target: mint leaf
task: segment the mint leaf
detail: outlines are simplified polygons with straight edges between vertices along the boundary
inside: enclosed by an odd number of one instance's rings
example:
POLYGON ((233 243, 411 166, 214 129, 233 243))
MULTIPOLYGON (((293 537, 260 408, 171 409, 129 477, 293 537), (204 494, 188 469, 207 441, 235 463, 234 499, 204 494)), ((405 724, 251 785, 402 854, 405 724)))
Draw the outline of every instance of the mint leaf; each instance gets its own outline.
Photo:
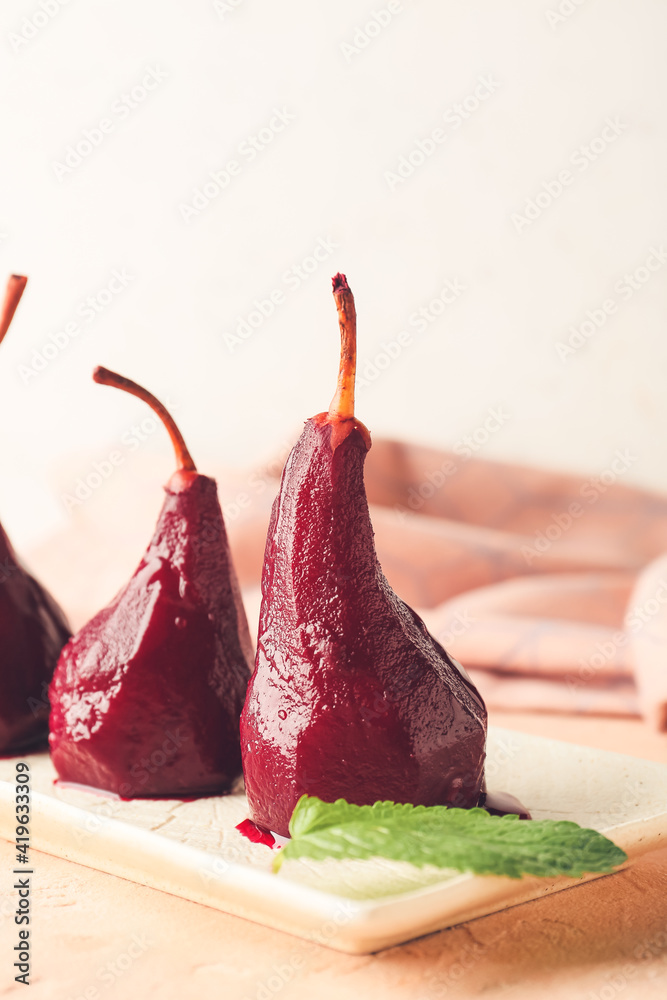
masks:
POLYGON ((419 867, 428 865, 477 874, 491 874, 519 878, 523 875, 580 877, 583 873, 608 873, 627 860, 627 854, 601 834, 568 821, 519 821, 518 815, 494 816, 482 808, 465 809, 437 806, 429 807, 380 801, 371 806, 352 805, 341 799, 332 804, 304 794, 297 804, 290 822, 291 839, 280 852, 273 863, 276 872, 285 859, 365 859, 377 857, 408 862, 419 867))

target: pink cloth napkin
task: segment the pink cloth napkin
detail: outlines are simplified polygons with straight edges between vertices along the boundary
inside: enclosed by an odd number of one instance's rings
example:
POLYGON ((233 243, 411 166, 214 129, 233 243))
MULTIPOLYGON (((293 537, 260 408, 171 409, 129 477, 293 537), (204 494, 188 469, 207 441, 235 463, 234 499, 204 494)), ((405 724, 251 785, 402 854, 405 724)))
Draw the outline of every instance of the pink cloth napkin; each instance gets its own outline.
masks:
POLYGON ((378 441, 369 454, 367 481, 369 500, 385 508, 375 519, 380 560, 400 596, 417 604, 429 628, 470 671, 490 707, 614 715, 644 715, 656 729, 667 729, 667 556, 667 498, 620 483, 631 459, 620 451, 599 476, 579 477, 469 458, 391 441, 378 441))

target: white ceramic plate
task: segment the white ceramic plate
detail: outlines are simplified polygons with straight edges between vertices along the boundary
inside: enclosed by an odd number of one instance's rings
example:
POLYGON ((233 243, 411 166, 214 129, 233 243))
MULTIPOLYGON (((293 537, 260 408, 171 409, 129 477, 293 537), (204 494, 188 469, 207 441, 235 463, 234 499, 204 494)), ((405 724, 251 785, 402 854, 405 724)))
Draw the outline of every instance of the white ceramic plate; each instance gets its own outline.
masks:
MULTIPOLYGON (((30 763, 32 782, 31 848, 42 851, 231 913, 351 953, 368 953, 598 877, 517 880, 456 874, 380 860, 360 862, 287 861, 278 875, 271 874, 272 850, 252 844, 236 831, 236 824, 247 816, 243 793, 188 802, 143 800, 125 802, 87 790, 54 786, 55 773, 46 753, 21 757, 30 763)), ((651 762, 494 728, 489 733, 487 761, 488 788, 512 792, 529 808, 534 818, 570 819, 608 834, 633 859, 657 847, 667 836, 667 767, 651 762)), ((15 840, 14 772, 17 758, 0 760, 0 837, 15 840)))

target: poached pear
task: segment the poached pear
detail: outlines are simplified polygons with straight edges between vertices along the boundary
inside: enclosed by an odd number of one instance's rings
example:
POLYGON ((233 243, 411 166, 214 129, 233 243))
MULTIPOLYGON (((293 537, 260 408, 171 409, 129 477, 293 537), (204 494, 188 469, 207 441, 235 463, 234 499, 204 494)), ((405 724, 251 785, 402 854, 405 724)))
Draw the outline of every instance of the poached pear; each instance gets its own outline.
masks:
MULTIPOLYGON (((4 530, 0 525, 0 753, 18 753, 46 740, 49 708, 46 692, 62 648, 71 634, 64 614, 49 593, 22 566, 4 530)), ((8 282, 5 299, 0 314, 0 343, 6 334, 27 282, 24 276, 12 275, 8 282)))
POLYGON ((225 792, 240 774, 239 718, 252 666, 252 649, 246 618, 229 547, 215 480, 198 473, 178 428, 164 406, 141 386, 103 368, 94 370, 95 382, 120 388, 146 401, 162 420, 173 441, 178 467, 165 488, 166 496, 151 543, 129 583, 64 647, 50 689, 52 709, 49 741, 53 763, 61 779, 114 792, 123 797, 190 796, 225 792))
POLYGON ((240 727, 244 774, 251 819, 259 826, 286 837, 290 818, 300 795, 309 794, 331 802, 340 798, 361 805, 383 800, 414 804, 476 806, 483 787, 487 716, 483 700, 463 669, 428 632, 420 617, 395 594, 383 574, 377 558, 363 478, 364 460, 372 442, 366 427, 355 418, 356 318, 354 299, 343 274, 332 279, 342 340, 338 385, 329 411, 311 418, 287 460, 269 526, 262 580, 262 598, 255 668, 248 690, 240 727))

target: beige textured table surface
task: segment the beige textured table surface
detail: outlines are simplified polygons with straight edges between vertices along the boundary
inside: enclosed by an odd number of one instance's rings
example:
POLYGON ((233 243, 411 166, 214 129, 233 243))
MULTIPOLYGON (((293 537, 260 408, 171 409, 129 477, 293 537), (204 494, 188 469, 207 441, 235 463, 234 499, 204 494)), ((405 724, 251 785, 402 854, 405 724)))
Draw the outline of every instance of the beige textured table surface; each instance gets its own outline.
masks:
MULTIPOLYGON (((622 873, 370 956, 348 956, 175 897, 39 853, 33 852, 32 1000, 108 1000, 130 998, 256 1000, 364 997, 436 999, 441 997, 542 998, 553 1000, 664 999, 667 995, 667 851, 651 854, 622 873)), ((653 735, 639 722, 597 719, 497 714, 496 724, 667 762, 667 738, 653 735)), ((0 927, 0 953, 3 962, 0 997, 23 995, 23 986, 13 983, 10 956, 15 936, 8 877, 4 875, 0 927)), ((9 843, 0 842, 1 871, 9 873, 14 859, 9 843)))

